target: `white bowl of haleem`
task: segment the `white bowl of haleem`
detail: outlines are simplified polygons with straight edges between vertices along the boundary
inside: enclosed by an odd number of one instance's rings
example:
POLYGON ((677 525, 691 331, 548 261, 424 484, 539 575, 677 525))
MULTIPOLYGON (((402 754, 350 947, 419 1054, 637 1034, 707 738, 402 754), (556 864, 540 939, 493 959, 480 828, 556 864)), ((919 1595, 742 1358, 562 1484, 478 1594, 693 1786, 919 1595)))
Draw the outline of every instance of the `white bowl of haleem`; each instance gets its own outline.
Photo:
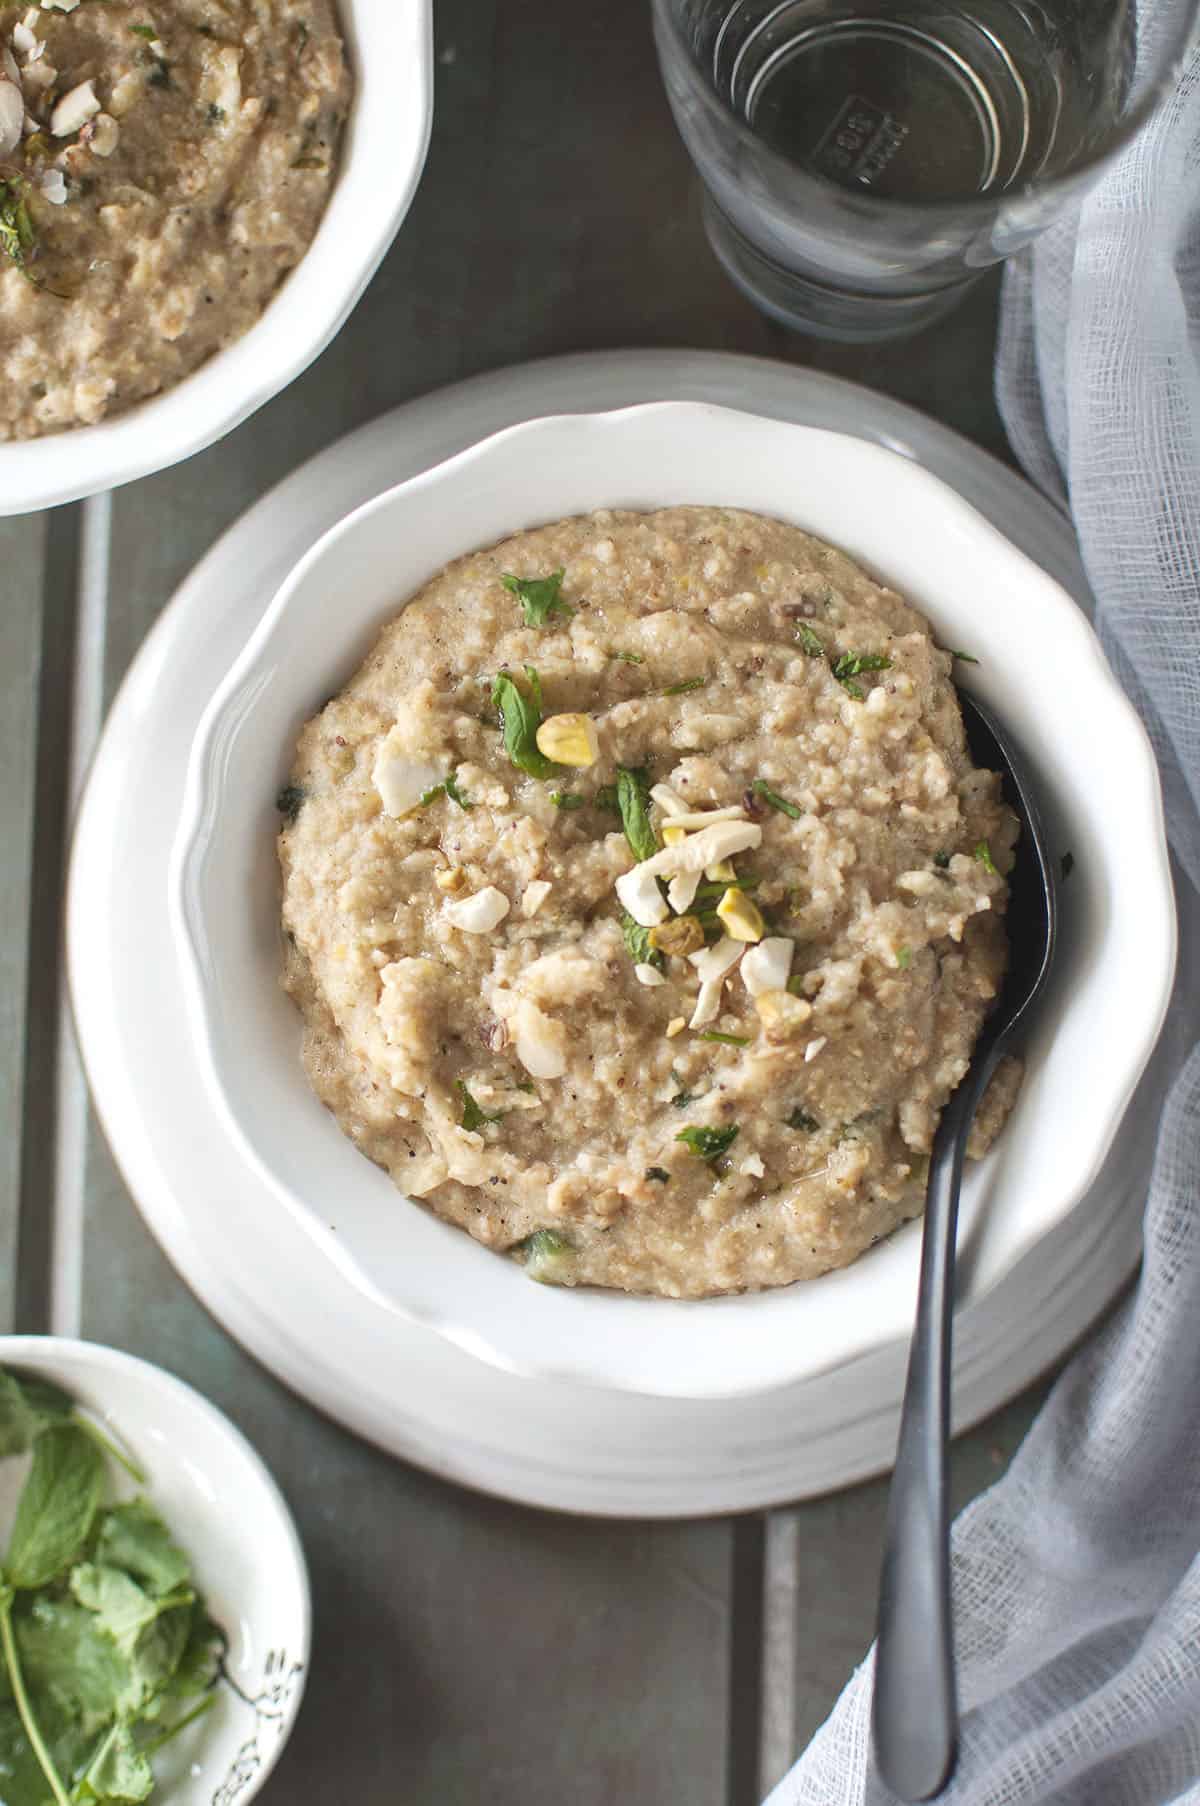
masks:
POLYGON ((937 1121, 1003 981, 1016 822, 995 775, 971 760, 954 686, 963 673, 1026 747, 1068 867, 1066 957, 1021 1058, 1004 1064, 977 1120, 963 1210, 970 1288, 994 1286, 1085 1198, 1156 1037, 1173 968, 1173 922, 1153 757, 1076 604, 937 480, 894 454, 845 437, 686 403, 515 427, 365 506, 320 541, 285 584, 201 724, 173 866, 171 904, 196 1038, 227 1128, 288 1208, 373 1295, 510 1370, 660 1393, 706 1396, 770 1387, 863 1355, 904 1334, 911 1311, 925 1166, 937 1121), (1112 835, 1114 795, 1122 796, 1122 863, 1112 835))
POLYGON ((403 219, 422 166, 430 121, 428 0, 174 0, 162 7, 133 0, 27 0, 0 11, 0 513, 40 508, 106 488, 171 464, 218 438, 289 382, 320 352, 350 312, 403 219))

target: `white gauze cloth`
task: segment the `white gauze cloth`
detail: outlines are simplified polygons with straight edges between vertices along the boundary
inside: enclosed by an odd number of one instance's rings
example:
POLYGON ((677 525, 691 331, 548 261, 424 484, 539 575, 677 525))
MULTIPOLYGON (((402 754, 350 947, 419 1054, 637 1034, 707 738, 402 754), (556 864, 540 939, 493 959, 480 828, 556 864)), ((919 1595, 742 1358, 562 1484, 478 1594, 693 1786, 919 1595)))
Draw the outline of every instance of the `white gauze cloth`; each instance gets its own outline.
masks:
MULTIPOLYGON (((1136 1291, 1064 1371, 1005 1477, 964 1512, 953 1527, 953 1583, 963 1736, 957 1774, 941 1798, 948 1806, 1154 1806, 1174 1800, 1200 1806, 1200 985, 1195 927, 1200 848, 1200 55, 1193 55, 1173 99, 1065 219, 1007 269, 996 387, 1011 441, 1032 478, 1071 509, 1096 602, 1095 621, 1110 658, 1149 727, 1161 763, 1180 905, 1183 955, 1168 1027, 1174 1050, 1145 1210, 1145 1259, 1136 1291)), ((770 1806, 886 1806, 893 1798, 870 1769, 871 1660, 868 1656, 807 1751, 771 1796, 770 1806)))

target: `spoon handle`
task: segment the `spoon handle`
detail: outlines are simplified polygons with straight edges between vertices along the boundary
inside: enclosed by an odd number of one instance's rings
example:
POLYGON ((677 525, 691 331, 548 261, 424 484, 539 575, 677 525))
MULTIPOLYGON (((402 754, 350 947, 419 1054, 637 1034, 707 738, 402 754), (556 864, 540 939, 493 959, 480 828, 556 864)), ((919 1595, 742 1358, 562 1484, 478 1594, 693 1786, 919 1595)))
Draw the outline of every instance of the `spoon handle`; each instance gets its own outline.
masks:
POLYGON ((886 1784, 904 1801, 925 1801, 940 1791, 953 1769, 958 1729, 950 1596, 947 1485, 952 1319, 958 1202, 966 1143, 977 1104, 995 1060, 982 1059, 945 1106, 930 1158, 917 1306, 891 1491, 880 1589, 873 1709, 875 1763, 886 1784))

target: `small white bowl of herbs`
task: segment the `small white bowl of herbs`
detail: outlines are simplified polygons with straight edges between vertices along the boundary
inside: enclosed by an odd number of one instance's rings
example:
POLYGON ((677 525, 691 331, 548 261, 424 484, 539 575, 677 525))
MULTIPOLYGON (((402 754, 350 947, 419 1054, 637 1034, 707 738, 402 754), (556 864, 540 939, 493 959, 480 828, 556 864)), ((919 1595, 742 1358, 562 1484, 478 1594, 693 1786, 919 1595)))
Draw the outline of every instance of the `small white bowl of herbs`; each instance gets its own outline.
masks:
POLYGON ((99 1345, 61 1338, 0 1337, 0 1802, 17 1806, 247 1806, 275 1764, 299 1709, 309 1655, 311 1613, 307 1572, 291 1516, 272 1478, 240 1432, 192 1389, 147 1362, 99 1345))

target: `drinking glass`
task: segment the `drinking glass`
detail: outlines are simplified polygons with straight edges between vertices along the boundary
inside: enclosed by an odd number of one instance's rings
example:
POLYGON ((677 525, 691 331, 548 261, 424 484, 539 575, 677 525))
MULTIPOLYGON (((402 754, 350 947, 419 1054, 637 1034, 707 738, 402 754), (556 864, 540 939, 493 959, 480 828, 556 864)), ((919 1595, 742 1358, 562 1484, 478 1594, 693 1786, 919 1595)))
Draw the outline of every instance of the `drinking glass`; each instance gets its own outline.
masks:
POLYGON ((1039 234, 1136 132, 1176 79, 1193 37, 1200 0, 653 0, 655 34, 668 97, 680 131, 705 185, 705 223, 713 250, 732 279, 760 308, 792 327, 836 339, 866 341, 920 329, 950 310, 981 272, 1039 234))

